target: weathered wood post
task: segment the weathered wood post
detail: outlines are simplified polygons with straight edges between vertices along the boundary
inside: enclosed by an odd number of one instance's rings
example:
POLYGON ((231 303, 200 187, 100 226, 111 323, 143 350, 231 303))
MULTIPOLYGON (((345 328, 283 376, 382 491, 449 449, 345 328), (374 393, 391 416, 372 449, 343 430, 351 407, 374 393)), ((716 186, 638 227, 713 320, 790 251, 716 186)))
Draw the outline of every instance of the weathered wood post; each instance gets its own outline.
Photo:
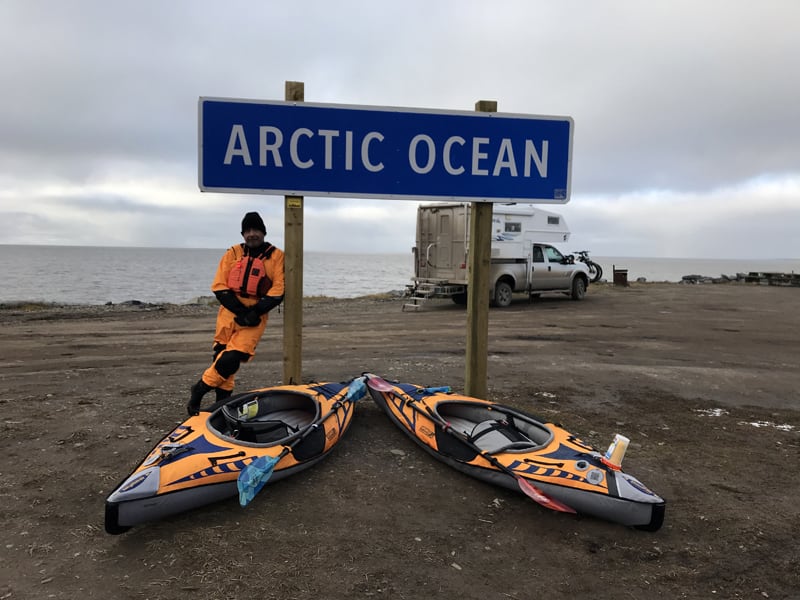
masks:
MULTIPOLYGON (((285 279, 286 283, 284 307, 283 360, 283 384, 302 384, 302 329, 303 307, 303 214, 304 198, 300 196, 285 196, 284 222, 285 226, 285 279)), ((285 101, 304 102, 304 82, 285 81, 285 101)))
MULTIPOLYGON (((467 295, 467 328, 465 390, 466 395, 486 399, 488 392, 487 377, 489 304, 489 283, 491 252, 491 234, 493 206, 490 202, 473 202, 471 206, 470 219, 469 267, 467 295)), ((475 109, 480 112, 497 112, 497 102, 484 100, 476 102, 475 109)))

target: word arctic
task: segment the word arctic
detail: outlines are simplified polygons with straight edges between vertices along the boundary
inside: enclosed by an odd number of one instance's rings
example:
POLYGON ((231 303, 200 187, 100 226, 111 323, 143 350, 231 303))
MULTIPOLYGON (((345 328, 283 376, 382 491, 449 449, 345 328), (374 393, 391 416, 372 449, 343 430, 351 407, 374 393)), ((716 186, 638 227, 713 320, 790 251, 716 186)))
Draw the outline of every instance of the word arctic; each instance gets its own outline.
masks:
POLYGON ((200 98, 200 189, 207 191, 221 191, 358 197, 500 201, 523 200, 562 203, 568 201, 571 157, 572 120, 568 118, 549 118, 489 113, 419 111, 402 113, 400 109, 372 109, 351 106, 214 100, 200 98))

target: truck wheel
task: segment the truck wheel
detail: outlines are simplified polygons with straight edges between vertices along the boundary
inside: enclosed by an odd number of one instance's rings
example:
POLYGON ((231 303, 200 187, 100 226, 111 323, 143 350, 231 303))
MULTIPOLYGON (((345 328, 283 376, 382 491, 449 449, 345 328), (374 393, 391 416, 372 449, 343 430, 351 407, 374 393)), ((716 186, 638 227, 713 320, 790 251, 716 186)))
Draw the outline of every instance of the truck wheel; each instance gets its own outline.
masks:
POLYGON ((498 282, 495 287, 494 305, 501 308, 507 307, 511 304, 513 291, 510 285, 505 282, 498 282))
POLYGON ((585 280, 581 277, 575 277, 572 283, 572 287, 571 298, 574 300, 581 300, 585 297, 586 293, 586 284, 585 280))

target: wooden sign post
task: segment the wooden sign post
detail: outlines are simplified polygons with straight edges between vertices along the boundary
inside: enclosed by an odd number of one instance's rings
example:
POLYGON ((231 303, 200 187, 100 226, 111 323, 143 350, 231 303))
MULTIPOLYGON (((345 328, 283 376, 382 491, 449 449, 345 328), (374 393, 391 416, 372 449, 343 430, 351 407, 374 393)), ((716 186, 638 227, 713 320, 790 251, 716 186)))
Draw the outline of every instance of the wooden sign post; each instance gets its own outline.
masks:
MULTIPOLYGON (((285 229, 285 284, 283 351, 283 384, 302 384, 303 268, 303 232, 304 198, 300 196, 285 196, 285 209, 284 213, 285 229)), ((304 82, 285 81, 285 101, 304 102, 304 82)))
MULTIPOLYGON (((471 206, 470 221, 469 266, 467 293, 467 328, 466 351, 465 395, 486 399, 488 393, 487 378, 488 344, 488 334, 491 246, 491 227, 493 212, 493 204, 488 202, 472 202, 471 206)), ((497 112, 497 101, 484 101, 476 102, 475 110, 481 112, 497 112)))

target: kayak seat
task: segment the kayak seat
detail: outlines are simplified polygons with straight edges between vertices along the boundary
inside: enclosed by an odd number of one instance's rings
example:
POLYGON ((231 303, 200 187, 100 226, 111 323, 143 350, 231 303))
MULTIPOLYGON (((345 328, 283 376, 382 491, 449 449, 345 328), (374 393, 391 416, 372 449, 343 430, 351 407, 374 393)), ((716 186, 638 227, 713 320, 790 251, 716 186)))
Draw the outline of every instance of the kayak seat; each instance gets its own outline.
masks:
POLYGON ((290 430, 296 431, 312 423, 315 415, 310 411, 298 409, 292 410, 283 410, 270 412, 265 415, 257 417, 249 422, 256 423, 274 421, 279 421, 285 423, 290 430))
POLYGON ((238 439, 242 441, 264 444, 276 442, 289 436, 291 432, 285 422, 277 420, 261 420, 257 421, 251 421, 240 425, 238 431, 238 439))
POLYGON ((302 409, 273 411, 249 420, 239 422, 239 440, 263 444, 267 444, 280 441, 295 434, 303 427, 312 423, 315 415, 302 409))
MULTIPOLYGON (((471 405, 467 403, 457 402, 440 402, 436 407, 437 414, 449 424, 452 429, 468 440, 481 451, 493 454, 506 451, 515 452, 527 452, 544 447, 552 441, 554 435, 547 426, 532 418, 517 414, 511 409, 497 405, 491 407, 471 405)), ((461 450, 450 448, 459 444, 449 444, 446 437, 439 438, 437 429, 437 443, 440 448, 447 447, 449 453, 459 460, 467 460, 466 444, 460 443, 461 450)))
POLYGON ((475 424, 469 433, 470 439, 474 444, 482 450, 491 453, 496 453, 508 450, 528 450, 538 447, 537 443, 530 439, 512 424, 504 420, 488 420, 475 424))
POLYGON ((225 405, 209 419, 209 426, 223 435, 245 442, 268 445, 291 439, 302 430, 313 423, 317 414, 316 404, 310 400, 306 403, 298 403, 296 398, 286 398, 294 402, 284 401, 280 398, 272 397, 271 401, 260 404, 257 416, 251 418, 240 416, 235 405, 225 405))

